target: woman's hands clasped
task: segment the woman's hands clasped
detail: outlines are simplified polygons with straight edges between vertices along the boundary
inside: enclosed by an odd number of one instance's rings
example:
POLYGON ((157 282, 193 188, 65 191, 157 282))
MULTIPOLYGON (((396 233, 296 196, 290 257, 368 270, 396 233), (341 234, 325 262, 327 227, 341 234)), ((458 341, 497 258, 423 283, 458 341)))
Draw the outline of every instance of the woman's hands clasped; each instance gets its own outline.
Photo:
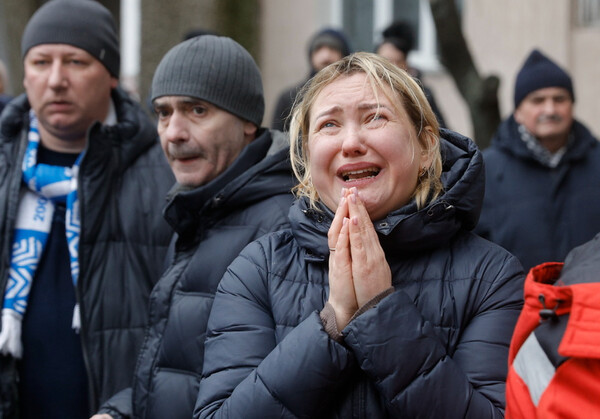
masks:
POLYGON ((376 296, 391 287, 391 272, 373 224, 356 188, 344 189, 336 213, 328 234, 328 244, 331 251, 329 261, 329 282, 330 292, 328 301, 335 311, 337 327, 341 331, 348 323, 357 310, 376 296))

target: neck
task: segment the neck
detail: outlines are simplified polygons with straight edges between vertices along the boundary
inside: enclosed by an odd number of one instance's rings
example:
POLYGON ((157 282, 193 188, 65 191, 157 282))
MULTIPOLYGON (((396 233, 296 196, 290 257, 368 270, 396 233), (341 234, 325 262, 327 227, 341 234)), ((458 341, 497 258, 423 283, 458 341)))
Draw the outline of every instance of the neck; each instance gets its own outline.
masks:
POLYGON ((78 153, 83 150, 87 142, 86 133, 60 133, 58 135, 47 130, 40 124, 39 127, 40 141, 48 150, 64 153, 78 153))
MULTIPOLYGON (((65 153, 80 153, 85 147, 87 143, 87 132, 92 124, 85 127, 70 127, 64 130, 59 127, 47 126, 39 119, 38 127, 40 135, 40 141, 47 149, 58 152, 65 153)), ((107 103, 106 111, 98 116, 97 120, 102 121, 111 125, 116 123, 116 116, 114 107, 111 101, 107 103)))
POLYGON ((566 135, 549 136, 541 138, 537 138, 540 144, 550 152, 554 154, 555 153, 567 144, 569 137, 567 133, 566 135))

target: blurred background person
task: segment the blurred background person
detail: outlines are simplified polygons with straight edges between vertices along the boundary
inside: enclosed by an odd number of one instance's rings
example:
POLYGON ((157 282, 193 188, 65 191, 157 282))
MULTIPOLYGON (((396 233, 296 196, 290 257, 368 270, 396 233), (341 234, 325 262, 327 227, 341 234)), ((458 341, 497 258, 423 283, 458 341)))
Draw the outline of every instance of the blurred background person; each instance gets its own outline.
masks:
POLYGON ((352 52, 350 44, 346 36, 342 31, 330 28, 326 28, 313 35, 308 46, 308 56, 310 67, 310 71, 309 75, 306 79, 294 86, 282 92, 278 97, 272 119, 271 128, 282 131, 288 131, 289 127, 289 119, 293 104, 297 94, 307 81, 323 68, 330 64, 339 60, 352 52))
POLYGON ((446 125, 441 112, 436 102, 432 90, 421 81, 421 72, 416 68, 409 66, 408 59, 408 55, 415 45, 415 39, 413 30, 409 23, 401 21, 396 21, 383 30, 382 35, 382 40, 376 48, 375 52, 415 77, 421 86, 430 105, 438 121, 440 127, 444 128, 446 125))
POLYGON ((517 256, 526 270, 543 262, 562 262, 570 250, 593 238, 600 228, 600 145, 589 129, 573 117, 575 97, 571 76, 539 50, 535 48, 527 57, 517 75, 514 90, 514 111, 499 127, 490 147, 484 151, 486 174, 485 196, 477 233, 502 246, 517 256))

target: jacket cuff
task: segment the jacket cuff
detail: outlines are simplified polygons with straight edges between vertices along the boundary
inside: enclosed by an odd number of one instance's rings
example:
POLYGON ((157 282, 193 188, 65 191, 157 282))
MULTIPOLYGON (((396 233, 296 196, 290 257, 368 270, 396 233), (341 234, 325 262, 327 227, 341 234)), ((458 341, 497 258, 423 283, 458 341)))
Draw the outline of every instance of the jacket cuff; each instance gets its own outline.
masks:
POLYGON ((357 310, 351 318, 348 323, 352 322, 355 319, 359 316, 375 306, 383 299, 395 291, 395 287, 390 287, 384 291, 374 297, 357 310))
POLYGON ((331 304, 327 302, 324 307, 319 314, 323 325, 324 329, 330 337, 334 340, 339 343, 343 343, 343 336, 338 329, 334 310, 331 304))

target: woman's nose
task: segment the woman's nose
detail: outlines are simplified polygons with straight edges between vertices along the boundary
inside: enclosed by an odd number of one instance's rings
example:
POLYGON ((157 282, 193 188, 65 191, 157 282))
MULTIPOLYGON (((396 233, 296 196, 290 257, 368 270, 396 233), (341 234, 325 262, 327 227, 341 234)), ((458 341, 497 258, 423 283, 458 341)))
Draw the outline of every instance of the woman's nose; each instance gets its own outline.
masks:
POLYGON ((364 136, 360 129, 356 127, 349 127, 341 134, 343 135, 342 146, 342 152, 346 155, 361 155, 365 153, 367 148, 365 144, 364 136))

